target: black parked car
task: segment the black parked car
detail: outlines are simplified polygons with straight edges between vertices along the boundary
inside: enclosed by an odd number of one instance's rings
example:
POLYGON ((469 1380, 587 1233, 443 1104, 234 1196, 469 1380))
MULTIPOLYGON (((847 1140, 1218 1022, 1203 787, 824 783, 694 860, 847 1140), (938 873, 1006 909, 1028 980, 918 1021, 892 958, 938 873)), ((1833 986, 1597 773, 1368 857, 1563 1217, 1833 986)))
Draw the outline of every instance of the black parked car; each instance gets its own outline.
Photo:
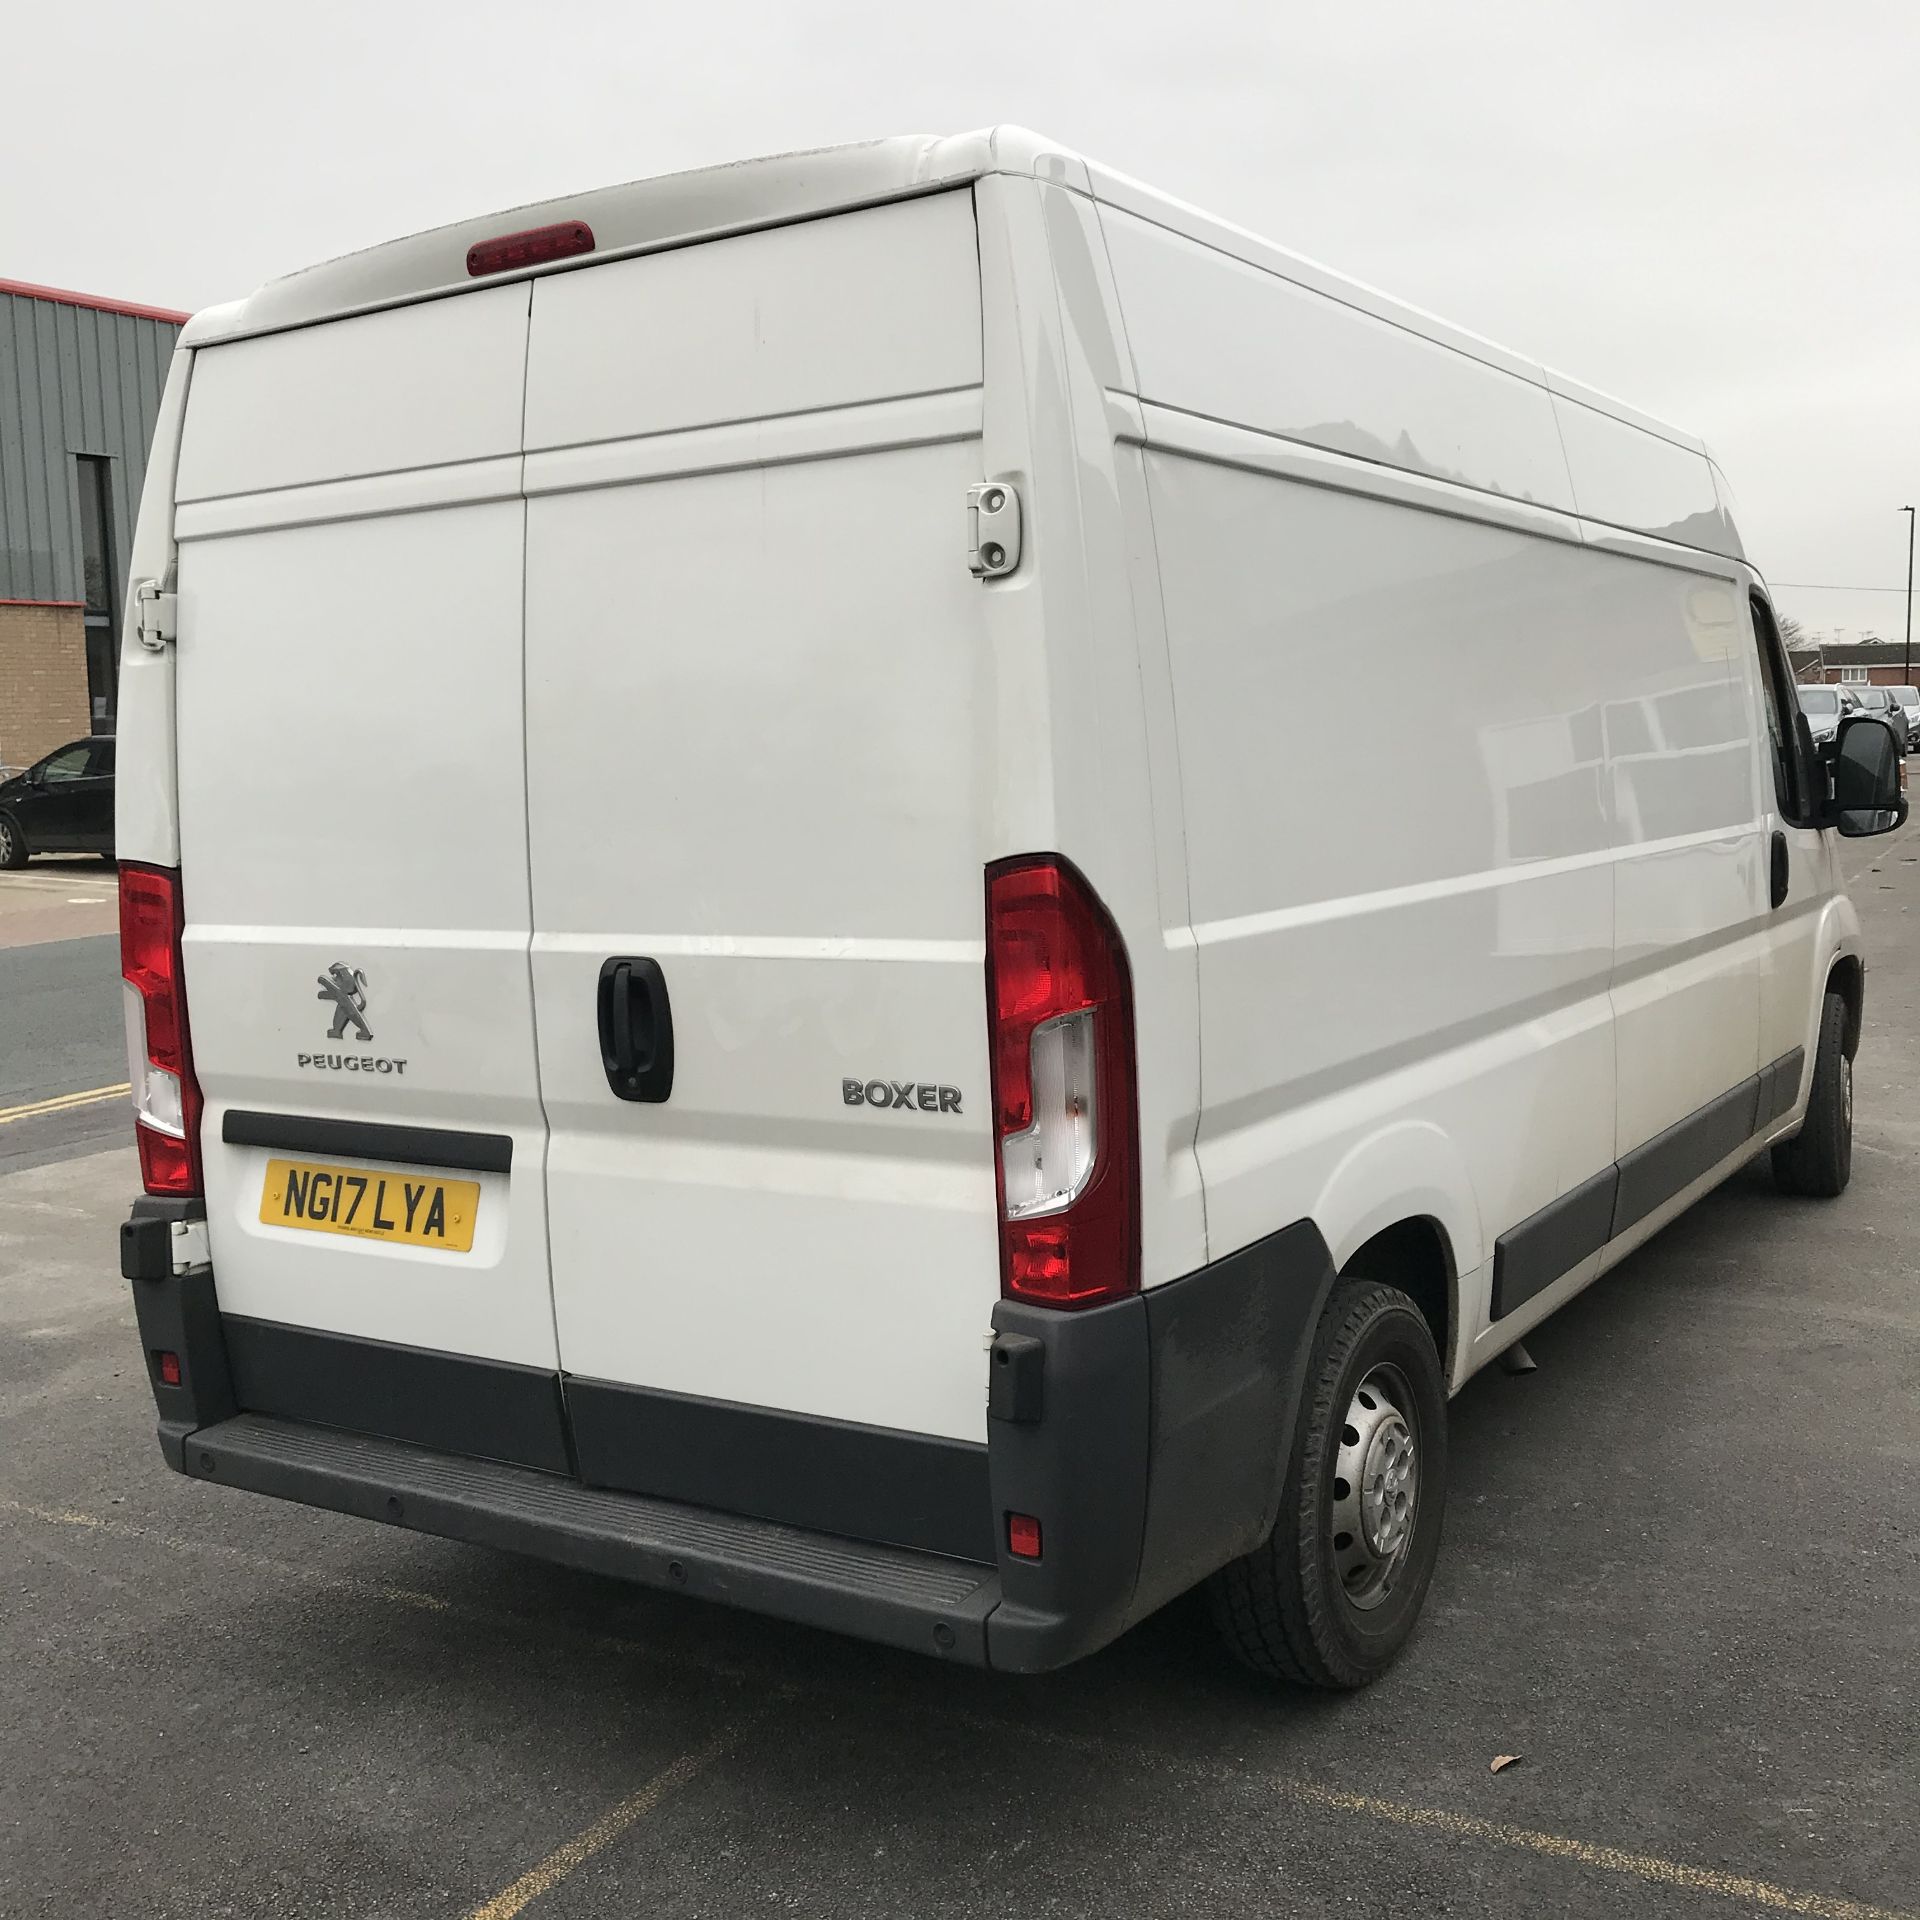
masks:
POLYGON ((114 790, 115 740, 98 737, 65 745, 20 774, 0 782, 0 869, 20 867, 34 853, 93 852, 111 858, 114 844, 114 790))
POLYGON ((1909 724, 1904 707, 1897 699, 1893 689, 1880 685, 1856 685, 1848 686, 1847 692, 1860 709, 1873 715, 1894 729, 1903 753, 1909 748, 1909 724))

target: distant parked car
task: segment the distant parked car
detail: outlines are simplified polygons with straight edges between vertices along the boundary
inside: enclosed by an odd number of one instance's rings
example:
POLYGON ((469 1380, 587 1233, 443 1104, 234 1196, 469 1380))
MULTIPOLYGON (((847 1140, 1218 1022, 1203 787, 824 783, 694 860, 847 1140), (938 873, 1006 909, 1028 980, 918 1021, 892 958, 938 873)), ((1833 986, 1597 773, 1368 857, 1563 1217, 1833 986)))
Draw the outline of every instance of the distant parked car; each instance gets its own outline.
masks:
POLYGON ((1908 725, 1908 752, 1920 750, 1920 688, 1909 686, 1893 686, 1888 689, 1902 709, 1908 725))
POLYGON ((21 867, 32 853, 94 852, 110 858, 113 852, 115 741, 111 738, 95 738, 69 743, 0 785, 0 869, 21 867))
POLYGON ((1857 685, 1847 689, 1862 710, 1878 717, 1893 727, 1899 740, 1903 753, 1909 749, 1912 730, 1905 709, 1895 697, 1895 689, 1880 685, 1857 685))
POLYGON ((1840 719, 1849 708, 1842 689, 1829 685, 1803 685, 1796 688, 1798 704, 1807 721, 1816 747, 1832 741, 1840 719))

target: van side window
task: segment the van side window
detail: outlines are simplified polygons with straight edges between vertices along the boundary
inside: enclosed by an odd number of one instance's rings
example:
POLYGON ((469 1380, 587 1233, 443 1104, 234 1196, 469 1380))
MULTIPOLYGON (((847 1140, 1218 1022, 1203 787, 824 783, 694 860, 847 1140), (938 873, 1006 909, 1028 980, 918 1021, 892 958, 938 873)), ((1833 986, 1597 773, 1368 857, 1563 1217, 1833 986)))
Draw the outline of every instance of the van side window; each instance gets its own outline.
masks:
POLYGON ((1755 593, 1750 600, 1767 721, 1777 803, 1782 815, 1795 821, 1806 817, 1805 798, 1811 790, 1810 770, 1802 764, 1794 718, 1799 710, 1768 603, 1755 593))

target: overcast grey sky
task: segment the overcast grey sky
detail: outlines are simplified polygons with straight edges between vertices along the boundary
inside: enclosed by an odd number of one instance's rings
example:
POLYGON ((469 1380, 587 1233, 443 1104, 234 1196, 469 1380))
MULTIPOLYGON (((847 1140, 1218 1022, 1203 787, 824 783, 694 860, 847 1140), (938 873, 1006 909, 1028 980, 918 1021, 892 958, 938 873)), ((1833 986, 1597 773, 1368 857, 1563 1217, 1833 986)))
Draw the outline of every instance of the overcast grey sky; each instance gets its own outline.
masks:
MULTIPOLYGON (((903 131, 946 132, 1014 120, 1704 435, 1730 472, 1750 552, 1775 581, 1905 585, 1905 501, 1920 503, 1920 7, 1911 0, 1446 0, 1378 0, 1352 8, 1188 0, 866 5, 724 0, 668 7, 585 0, 393 0, 289 6, 266 0, 15 0, 4 31, 8 98, 0 123, 0 275, 192 309, 322 257, 470 213, 706 162, 903 131)), ((1900 631, 1905 595, 1811 593, 1780 587, 1781 605, 1820 627, 1900 631)))

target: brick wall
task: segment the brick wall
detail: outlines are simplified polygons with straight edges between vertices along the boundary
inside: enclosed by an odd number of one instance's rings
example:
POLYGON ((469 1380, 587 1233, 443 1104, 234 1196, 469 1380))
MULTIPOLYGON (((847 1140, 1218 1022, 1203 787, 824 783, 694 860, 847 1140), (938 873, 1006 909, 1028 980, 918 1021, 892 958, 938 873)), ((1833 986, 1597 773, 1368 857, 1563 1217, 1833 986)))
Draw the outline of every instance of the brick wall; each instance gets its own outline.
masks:
POLYGON ((19 769, 68 741, 88 735, 91 727, 82 610, 79 606, 0 603, 0 765, 19 769))
POLYGON ((1920 684, 1920 648, 1917 648, 1913 676, 1905 675, 1897 662, 1890 666, 1871 664, 1866 667, 1866 681, 1861 681, 1857 676, 1857 669, 1852 677, 1838 665, 1829 666, 1825 675, 1826 682, 1832 684, 1840 683, 1885 685, 1920 684))

